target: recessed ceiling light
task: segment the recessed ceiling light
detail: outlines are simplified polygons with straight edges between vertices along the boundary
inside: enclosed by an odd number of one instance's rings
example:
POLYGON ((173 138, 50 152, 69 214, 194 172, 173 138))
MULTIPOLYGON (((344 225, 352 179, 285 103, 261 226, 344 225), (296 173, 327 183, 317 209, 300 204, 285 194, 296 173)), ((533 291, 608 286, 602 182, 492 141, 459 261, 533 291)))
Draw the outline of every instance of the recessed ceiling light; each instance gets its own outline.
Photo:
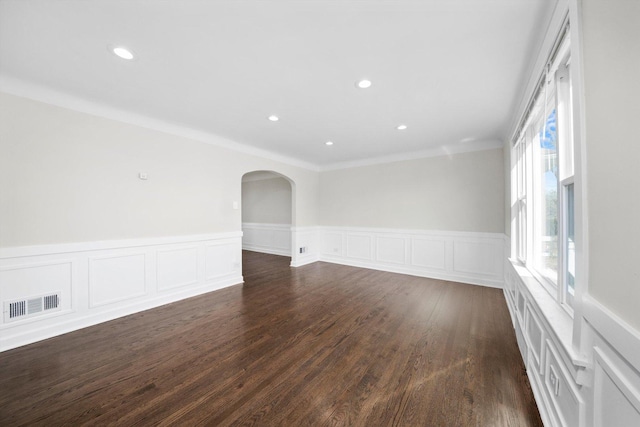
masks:
POLYGON ((334 144, 332 141, 328 141, 324 143, 326 144, 324 145, 331 146, 334 144))
POLYGON ((130 60, 134 58, 134 54, 128 49, 123 47, 114 47, 112 50, 114 54, 123 59, 130 60))
POLYGON ((268 121, 269 120, 273 122, 275 122, 279 120, 279 117, 275 115, 271 115, 268 117, 268 121))
POLYGON ((360 88, 364 89, 369 88, 372 84, 372 82, 370 80, 364 79, 359 81, 356 84, 358 88, 360 88))
POLYGON ((395 128, 398 130, 405 130, 407 129, 407 125, 402 124, 400 125, 399 125, 395 128))

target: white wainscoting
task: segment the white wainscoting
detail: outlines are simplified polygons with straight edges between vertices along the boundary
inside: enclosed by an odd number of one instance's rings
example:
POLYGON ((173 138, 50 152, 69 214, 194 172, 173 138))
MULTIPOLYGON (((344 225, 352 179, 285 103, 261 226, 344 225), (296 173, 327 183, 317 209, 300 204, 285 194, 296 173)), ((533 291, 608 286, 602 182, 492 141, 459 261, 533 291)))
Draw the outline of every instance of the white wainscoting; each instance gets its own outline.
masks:
POLYGON ((323 261, 432 278, 501 288, 503 283, 503 270, 504 234, 497 233, 453 232, 344 227, 319 227, 319 259, 323 261))
POLYGON ((242 245, 242 249, 258 252, 284 256, 292 256, 292 238, 291 225, 285 224, 249 223, 242 223, 243 234, 242 245))
POLYGON ((6 350, 130 314, 242 282, 241 261, 241 232, 205 235, 127 240, 6 248, 0 249, 0 302, 4 308, 4 302, 53 293, 61 293, 60 309, 46 314, 8 321, 0 323, 0 351, 6 350))
POLYGON ((524 267, 516 267, 507 259, 505 266, 505 296, 527 372, 542 419, 546 426, 589 427, 628 426, 640 426, 640 335, 588 295, 582 297, 583 317, 575 319, 570 317, 533 278, 527 275, 524 267), (582 322, 581 350, 574 348, 572 335, 574 322, 582 322))
POLYGON ((311 227, 292 227, 292 244, 295 249, 292 254, 291 267, 298 267, 318 261, 319 257, 318 243, 319 239, 319 227, 309 226, 311 227))
POLYGON ((498 233, 451 232, 370 228, 312 226, 308 227, 290 227, 286 225, 270 224, 243 223, 243 249, 292 257, 291 266, 297 267, 318 261, 322 261, 439 279, 501 288, 503 283, 503 267, 504 235, 498 233))

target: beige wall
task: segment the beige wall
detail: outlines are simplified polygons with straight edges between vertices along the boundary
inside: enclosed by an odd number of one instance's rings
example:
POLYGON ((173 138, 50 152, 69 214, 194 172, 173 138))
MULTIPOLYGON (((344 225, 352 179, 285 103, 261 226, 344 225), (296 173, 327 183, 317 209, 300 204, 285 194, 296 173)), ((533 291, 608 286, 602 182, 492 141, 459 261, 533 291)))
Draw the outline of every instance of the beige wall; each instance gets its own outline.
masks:
POLYGON ((275 177, 270 179, 263 179, 247 181, 242 181, 242 222, 253 223, 286 224, 291 224, 292 212, 292 188, 290 182, 281 177, 275 177))
POLYGON ((323 172, 320 179, 320 220, 322 225, 458 231, 493 232, 502 233, 505 227, 504 216, 504 171, 502 149, 483 151, 397 162, 377 165, 323 172))
POLYGON ((208 144, 5 94, 0 94, 0 247, 209 233, 241 230, 241 210, 233 210, 233 201, 241 202, 241 178, 247 172, 255 170, 272 170, 294 180, 297 191, 294 226, 316 225, 318 208, 318 173, 208 144), (147 181, 138 180, 138 172, 146 172, 150 177, 147 181))
POLYGON ((640 331, 640 271, 638 267, 640 259, 640 227, 638 223, 640 216, 640 139, 638 135, 638 120, 640 116, 640 2, 636 0, 582 0, 583 53, 586 127, 585 138, 587 162, 587 191, 589 246, 589 293, 636 329, 640 331))
POLYGON ((233 210, 233 201, 241 202, 241 178, 246 172, 269 169, 294 181, 294 200, 292 224, 296 226, 326 225, 501 232, 503 228, 503 178, 500 163, 502 150, 494 150, 319 173, 177 136, 5 94, 0 94, 0 247, 237 231, 241 229, 241 210, 233 210), (138 172, 146 172, 150 178, 145 181, 138 179, 138 172))
POLYGON ((294 181, 294 202, 292 224, 296 226, 326 225, 462 231, 500 232, 504 230, 504 183, 501 149, 399 162, 319 173, 181 137, 9 95, 0 94, 0 247, 181 235, 241 230, 241 210, 233 210, 233 201, 241 202, 241 179, 245 173, 257 170, 275 171, 294 181), (149 180, 138 179, 138 172, 148 172, 149 180))

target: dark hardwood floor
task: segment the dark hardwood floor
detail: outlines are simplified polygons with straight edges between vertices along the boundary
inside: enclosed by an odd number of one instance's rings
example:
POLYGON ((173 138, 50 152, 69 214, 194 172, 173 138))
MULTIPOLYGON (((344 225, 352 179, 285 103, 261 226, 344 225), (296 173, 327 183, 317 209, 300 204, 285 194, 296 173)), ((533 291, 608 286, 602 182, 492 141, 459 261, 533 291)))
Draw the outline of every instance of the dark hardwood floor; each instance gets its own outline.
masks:
POLYGON ((213 425, 322 426, 327 425, 394 426, 542 426, 517 345, 501 290, 323 263, 292 269, 287 258, 245 251, 243 261, 245 284, 236 286, 150 310, 0 354, 0 426, 37 425, 213 425))

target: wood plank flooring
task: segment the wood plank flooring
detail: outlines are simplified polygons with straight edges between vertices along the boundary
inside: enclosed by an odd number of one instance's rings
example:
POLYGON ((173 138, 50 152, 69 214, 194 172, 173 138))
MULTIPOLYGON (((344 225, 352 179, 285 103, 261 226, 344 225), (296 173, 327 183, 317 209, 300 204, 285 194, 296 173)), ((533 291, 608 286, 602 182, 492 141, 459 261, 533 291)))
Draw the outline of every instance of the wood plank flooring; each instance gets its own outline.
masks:
POLYGON ((504 298, 500 290, 324 263, 317 263, 293 269, 288 266, 290 258, 247 252, 243 253, 244 284, 150 310, 0 354, 0 425, 79 425, 342 426, 542 426, 517 346, 504 298))

